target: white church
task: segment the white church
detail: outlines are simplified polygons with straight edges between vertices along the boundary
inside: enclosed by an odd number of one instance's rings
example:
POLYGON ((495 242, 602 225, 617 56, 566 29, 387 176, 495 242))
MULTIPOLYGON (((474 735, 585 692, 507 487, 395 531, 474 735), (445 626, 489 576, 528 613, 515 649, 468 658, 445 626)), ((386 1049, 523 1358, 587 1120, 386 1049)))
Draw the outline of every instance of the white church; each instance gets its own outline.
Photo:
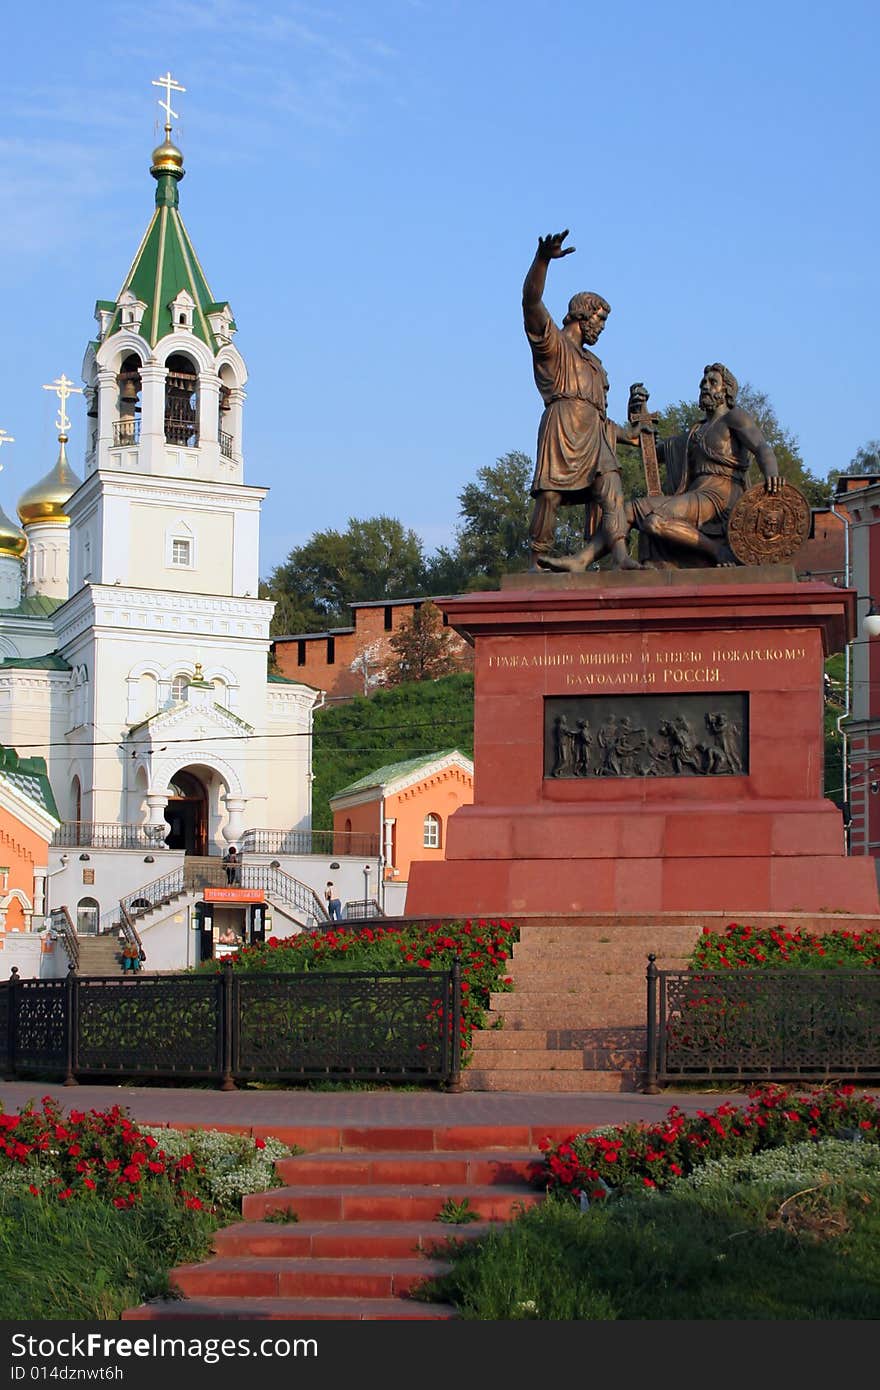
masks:
MULTIPOLYGON (((336 892, 364 898, 383 873, 364 845, 349 859, 314 853, 311 826, 311 719, 321 691, 266 673, 272 603, 258 598, 259 512, 268 490, 244 482, 243 437, 246 365, 233 340, 237 328, 228 302, 215 300, 178 210, 184 156, 172 141, 170 93, 179 89, 168 75, 165 85, 166 138, 152 153, 155 209, 116 299, 96 302, 97 335, 85 351, 82 389, 62 375, 50 387, 59 397, 59 453, 54 467, 18 499, 19 527, 0 511, 0 744, 45 758, 62 825, 55 838, 41 911, 65 905, 83 937, 116 925, 121 899, 133 913, 151 965, 172 967, 195 962, 194 912, 205 884, 225 884, 219 859, 230 844, 245 856, 236 884, 254 899, 247 931, 285 933, 322 920, 324 882, 335 879, 336 892), (85 399, 87 437, 82 480, 67 460, 70 396, 85 399)), ((232 907, 213 907, 215 927, 232 907)))

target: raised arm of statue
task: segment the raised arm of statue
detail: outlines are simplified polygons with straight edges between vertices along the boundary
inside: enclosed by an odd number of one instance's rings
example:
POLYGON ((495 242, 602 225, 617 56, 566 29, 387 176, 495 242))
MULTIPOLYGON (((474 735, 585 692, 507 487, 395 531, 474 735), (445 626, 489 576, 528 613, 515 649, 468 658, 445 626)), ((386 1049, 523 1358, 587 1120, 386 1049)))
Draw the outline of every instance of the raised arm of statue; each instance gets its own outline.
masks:
POLYGON ((562 242, 568 234, 568 229, 560 233, 539 237, 537 251, 525 279, 523 287, 523 312, 526 331, 537 335, 541 333, 549 316, 543 300, 547 271, 550 260, 560 258, 572 253, 575 247, 562 248, 562 242))

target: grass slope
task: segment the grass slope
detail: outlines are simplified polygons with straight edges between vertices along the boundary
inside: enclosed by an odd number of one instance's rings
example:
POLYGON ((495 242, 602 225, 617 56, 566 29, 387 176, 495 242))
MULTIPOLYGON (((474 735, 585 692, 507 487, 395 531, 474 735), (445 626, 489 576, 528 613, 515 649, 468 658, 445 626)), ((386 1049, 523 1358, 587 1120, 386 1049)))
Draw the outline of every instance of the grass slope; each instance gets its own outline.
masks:
POLYGON ((413 757, 456 748, 470 758, 473 754, 473 674, 457 673, 437 680, 412 683, 321 709, 315 712, 313 758, 313 825, 315 829, 332 829, 329 797, 374 769, 413 757))

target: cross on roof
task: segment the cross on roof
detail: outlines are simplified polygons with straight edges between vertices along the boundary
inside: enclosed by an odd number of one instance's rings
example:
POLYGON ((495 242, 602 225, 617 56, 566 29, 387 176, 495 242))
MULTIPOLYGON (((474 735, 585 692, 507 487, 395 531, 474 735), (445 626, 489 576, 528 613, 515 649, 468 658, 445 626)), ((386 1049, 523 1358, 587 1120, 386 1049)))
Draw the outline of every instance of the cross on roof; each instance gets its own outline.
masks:
POLYGON ((65 433, 69 430, 71 423, 66 411, 66 401, 71 394, 83 394, 82 388, 75 387, 63 372, 53 383, 43 385, 42 389, 54 391, 59 398, 59 411, 56 426, 60 432, 65 433))
MULTIPOLYGON (((0 428, 0 446, 7 443, 15 442, 13 437, 7 433, 5 429, 0 428)), ((2 471, 3 464, 0 462, 0 471, 2 471)))
POLYGON ((174 80, 169 70, 164 77, 152 80, 152 85, 165 88, 166 96, 164 102, 160 99, 158 103, 166 113, 166 119, 165 128, 170 134, 172 118, 177 119, 179 115, 171 109, 171 91, 183 93, 187 90, 174 80))

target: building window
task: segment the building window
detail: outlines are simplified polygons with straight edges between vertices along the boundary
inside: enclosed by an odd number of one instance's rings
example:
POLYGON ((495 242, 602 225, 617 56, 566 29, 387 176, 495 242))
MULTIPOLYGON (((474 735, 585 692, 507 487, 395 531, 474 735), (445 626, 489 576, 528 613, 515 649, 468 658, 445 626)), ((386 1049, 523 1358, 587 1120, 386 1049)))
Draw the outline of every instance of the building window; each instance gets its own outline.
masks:
POLYGON ((171 684, 171 698, 174 703, 180 703, 186 701, 188 688, 190 683, 189 678, 185 675, 178 675, 173 680, 171 684))
POLYGON ((297 644, 297 662, 298 666, 306 666, 306 642, 303 640, 299 640, 297 644))
POLYGON ((441 848, 441 822, 440 817, 430 812, 424 819, 423 828, 423 847, 437 849, 441 848))
POLYGON ((193 529, 183 517, 178 517, 165 531, 165 565, 169 568, 194 570, 197 563, 197 538, 193 529))
POLYGON ((327 664, 331 665, 335 663, 335 637, 327 637, 327 664))
POLYGON ((391 631, 393 626, 393 611, 391 606, 387 605, 384 609, 384 631, 391 631))

